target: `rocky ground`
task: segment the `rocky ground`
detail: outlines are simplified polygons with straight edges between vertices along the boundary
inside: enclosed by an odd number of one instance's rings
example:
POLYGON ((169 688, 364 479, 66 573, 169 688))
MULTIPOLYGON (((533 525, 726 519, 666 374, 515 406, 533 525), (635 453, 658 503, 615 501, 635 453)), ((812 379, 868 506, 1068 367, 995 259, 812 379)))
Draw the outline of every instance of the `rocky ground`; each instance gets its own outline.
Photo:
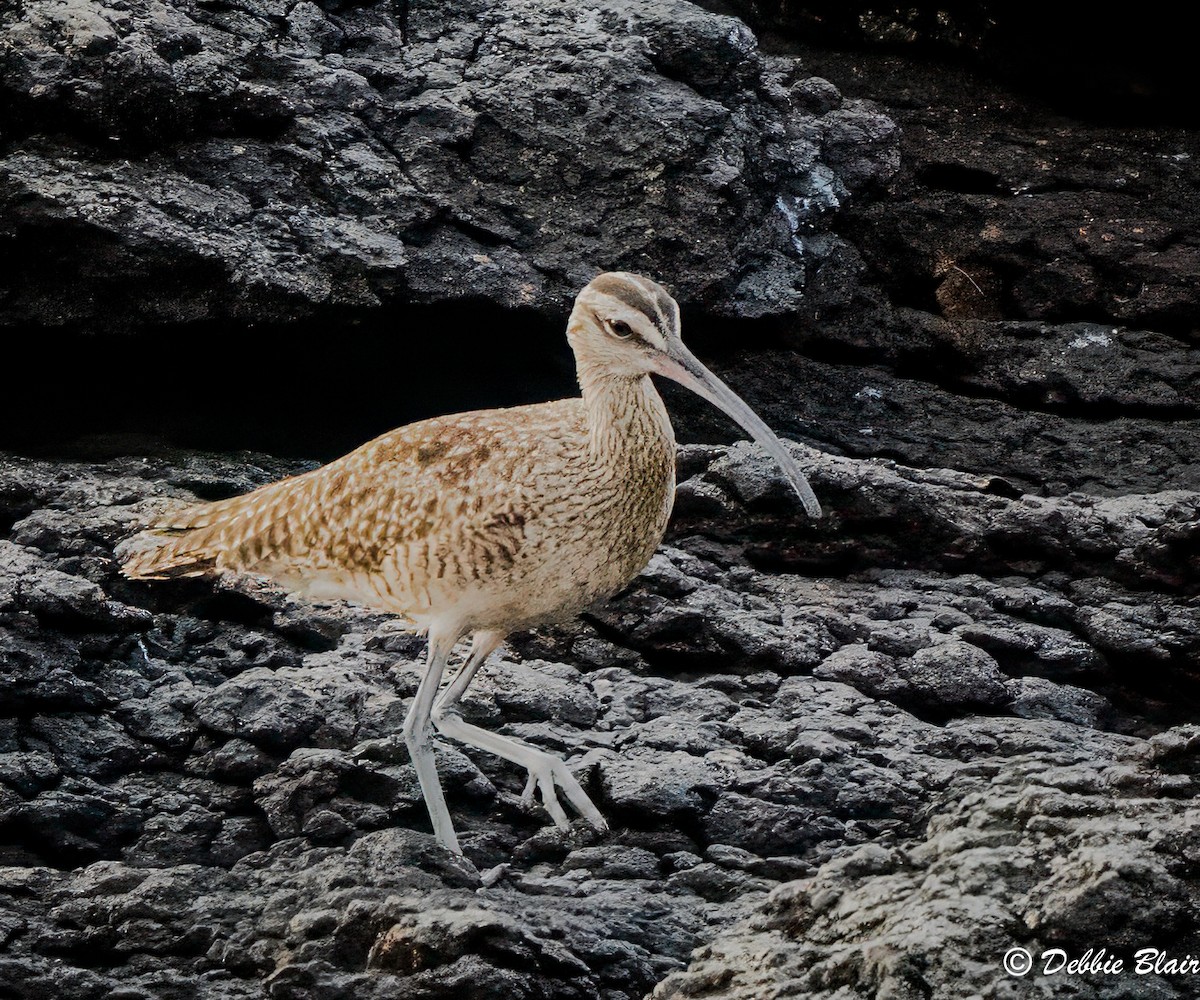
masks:
MULTIPOLYGON (((894 53, 803 48, 771 5, 735 5, 757 30, 685 3, 605 4, 592 14, 545 4, 27 2, 0 11, 0 324, 14 360, 0 463, 0 996, 26 998, 722 998, 1193 997, 1196 973, 1133 970, 1136 948, 1200 957, 1200 725, 1200 387, 1196 341, 1199 155, 1195 133, 1168 119, 1146 127, 1069 116, 972 68, 894 53), (598 266, 650 270, 679 292, 690 342, 794 444, 829 517, 807 522, 766 460, 744 445, 687 444, 669 542, 631 589, 575 625, 517 638, 472 686, 470 718, 566 755, 614 829, 561 836, 520 803, 523 778, 503 762, 445 747, 438 758, 467 859, 436 848, 399 731, 423 644, 362 609, 306 606, 250 580, 137 585, 117 575, 111 549, 133 526, 176 498, 227 496, 308 465, 242 450, 272 425, 282 453, 313 459, 412 415, 561 385, 561 370, 517 368, 513 345, 558 344, 567 297, 598 266), (1009 948, 1120 953, 1124 972, 1007 976, 1000 962, 1009 948), (369 402, 343 354, 389 361, 415 353, 429 364, 418 386, 369 402), (209 450, 180 449, 145 436, 199 423, 209 450), (214 405, 212 383, 234 378, 243 401, 214 405)), ((728 441, 719 417, 671 392, 687 440, 728 441)))
MULTIPOLYGON (((274 463, 196 455, 77 464, 7 459, 0 475, 0 497, 11 527, 0 546, 5 704, 2 741, 5 980, 24 996, 457 996, 571 997, 832 995, 846 983, 896 996, 995 986, 1008 946, 1194 948, 1199 727, 1194 726, 1200 609, 1180 593, 1197 579, 1163 580, 1163 553, 1197 522, 1197 496, 1179 491, 1107 501, 997 497, 975 478, 799 452, 835 515, 805 544, 876 548, 875 568, 823 577, 756 568, 758 543, 730 541, 785 506, 784 485, 764 458, 744 447, 687 449, 676 535, 631 590, 577 626, 523 638, 474 685, 469 717, 567 755, 615 827, 612 836, 560 835, 518 802, 523 777, 506 764, 448 748, 439 756, 468 860, 453 859, 434 845, 398 726, 419 677, 420 642, 361 610, 307 607, 254 583, 137 585, 118 577, 111 545, 171 494, 233 492, 284 470, 274 463), (904 503, 923 510, 929 536, 948 535, 924 560, 899 543, 887 551, 862 523, 893 518, 904 503), (1055 538, 1054 571, 1003 565, 1019 536, 1055 538)), ((1189 996, 1186 983, 1159 976, 1153 996, 1189 996)))

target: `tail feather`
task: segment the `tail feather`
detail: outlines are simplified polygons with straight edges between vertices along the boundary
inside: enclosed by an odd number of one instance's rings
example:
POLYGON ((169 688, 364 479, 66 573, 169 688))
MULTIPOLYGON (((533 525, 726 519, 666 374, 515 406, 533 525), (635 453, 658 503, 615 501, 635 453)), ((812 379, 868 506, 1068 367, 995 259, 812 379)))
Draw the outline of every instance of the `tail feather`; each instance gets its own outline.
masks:
POLYGON ((128 579, 165 580, 178 578, 207 576, 215 572, 217 567, 216 555, 194 546, 185 539, 177 539, 164 543, 162 534, 152 531, 145 531, 136 536, 118 551, 118 557, 122 560, 121 571, 128 579))
POLYGON ((295 557, 306 552, 304 527, 314 504, 313 491, 323 484, 316 471, 265 485, 249 493, 218 501, 199 503, 169 511, 116 548, 123 575, 133 579, 155 580, 214 575, 225 570, 259 572, 273 561, 295 557))
POLYGON ((199 504, 172 512, 120 544, 115 553, 120 562, 122 574, 131 579, 161 580, 212 575, 219 570, 218 559, 221 550, 223 529, 244 505, 245 496, 226 500, 199 504))

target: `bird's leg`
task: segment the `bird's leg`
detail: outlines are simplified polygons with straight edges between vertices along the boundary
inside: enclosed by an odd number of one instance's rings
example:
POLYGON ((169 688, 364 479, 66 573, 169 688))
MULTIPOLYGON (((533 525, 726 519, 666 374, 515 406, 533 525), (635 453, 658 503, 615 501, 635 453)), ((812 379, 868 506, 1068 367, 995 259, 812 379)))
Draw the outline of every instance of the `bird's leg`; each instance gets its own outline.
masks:
POLYGON ((569 820, 558 799, 556 787, 560 788, 576 811, 598 830, 608 830, 603 817, 571 773, 565 762, 553 755, 517 740, 488 731, 463 721, 458 704, 478 669, 503 640, 503 634, 496 632, 477 632, 467 659, 452 683, 434 705, 432 719, 439 732, 466 745, 489 752, 526 768, 530 774, 523 799, 531 803, 535 791, 540 790, 544 806, 558 828, 567 829, 569 820))
POLYGON ((444 668, 458 636, 455 632, 440 634, 430 631, 426 669, 403 725, 403 733, 420 785, 436 838, 445 848, 457 854, 461 852, 437 773, 432 743, 431 715, 444 668))

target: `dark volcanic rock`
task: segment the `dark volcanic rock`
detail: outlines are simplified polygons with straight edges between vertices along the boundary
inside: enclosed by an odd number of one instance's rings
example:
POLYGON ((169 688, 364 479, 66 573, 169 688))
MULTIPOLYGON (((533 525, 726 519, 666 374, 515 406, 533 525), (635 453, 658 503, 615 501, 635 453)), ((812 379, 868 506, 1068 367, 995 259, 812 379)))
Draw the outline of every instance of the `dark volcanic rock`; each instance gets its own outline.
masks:
MULTIPOLYGON (((783 432, 842 454, 998 476, 1017 492, 1114 494, 1200 487, 1200 407, 1196 341, 1200 288, 1196 281, 1200 226, 1200 143, 1194 130, 1160 124, 1118 129, 1065 116, 1046 107, 1043 94, 1023 97, 956 67, 895 56, 847 55, 800 47, 805 67, 837 82, 838 94, 877 99, 900 128, 901 165, 885 194, 848 204, 835 227, 856 252, 827 261, 810 280, 811 309, 730 338, 723 327, 701 331, 721 373, 783 432)), ((694 435, 727 441, 726 424, 702 403, 673 401, 694 435)))
MULTIPOLYGON (((1144 416, 1140 403, 1126 407, 1046 408, 1030 401, 1021 407, 1001 396, 972 397, 962 385, 944 386, 909 369, 913 361, 898 365, 906 374, 878 365, 814 360, 790 350, 774 349, 767 351, 739 351, 716 367, 783 432, 845 455, 894 459, 911 466, 955 469, 993 478, 993 489, 1011 494, 1028 491, 1057 496, 1077 491, 1100 495, 1179 487, 1194 490, 1200 487, 1200 418, 1172 411, 1144 416)), ((690 425, 716 441, 729 436, 722 419, 685 400, 676 404, 687 411, 690 425)), ((1167 381, 1183 387, 1174 370, 1186 371, 1196 350, 1180 343, 1174 356, 1162 362, 1167 381)), ((1034 395, 1045 385, 1034 370, 1025 370, 1027 394, 1034 395)), ((1009 372, 1017 380, 1016 365, 1009 372)))
POLYGON ((1163 576, 1155 541, 1196 495, 1024 501, 990 495, 962 477, 800 452, 832 515, 817 527, 765 522, 788 545, 874 550, 877 567, 824 580, 754 569, 730 535, 755 505, 781 504, 767 463, 740 447, 686 452, 678 535, 628 592, 588 623, 524 638, 476 680, 464 709, 477 722, 565 755, 614 826, 608 837, 581 828, 564 837, 519 803, 523 777, 503 761, 445 746, 438 759, 468 858, 451 858, 431 840, 416 778, 397 732, 420 672, 419 647, 374 615, 343 606, 314 609, 333 642, 312 643, 286 596, 251 583, 142 586, 120 579, 110 554, 114 542, 163 501, 154 494, 186 469, 213 489, 255 475, 206 459, 84 465, 5 458, 0 474, 16 541, 6 541, 0 625, 0 888, 7 952, 0 967, 15 996, 171 995, 245 997, 266 982, 274 997, 460 996, 465 988, 524 998, 669 995, 756 996, 788 979, 815 991, 849 980, 887 984, 911 975, 910 963, 889 960, 855 972, 830 960, 870 926, 920 961, 924 983, 950 983, 967 962, 980 983, 993 982, 1006 942, 1077 949, 1089 940, 1184 949, 1198 924, 1185 809, 1195 786, 1193 729, 1169 727, 1200 704, 1200 616, 1178 581, 1163 576), (926 510, 930 526, 961 526, 957 546, 879 530, 895 507, 926 510), (1004 538, 1014 522, 1074 574, 1004 564, 1004 538), (689 509, 704 483, 711 491, 704 523, 689 509), (986 894, 962 895, 982 878, 986 894))
MULTIPOLYGON (((118 576, 111 551, 136 525, 181 499, 226 497, 310 465, 249 455, 150 451, 143 438, 94 443, 86 461, 0 457, 0 994, 68 998, 538 998, 733 997, 1192 996, 1190 977, 1008 978, 1000 962, 1010 946, 1200 954, 1195 803, 1200 692, 1200 393, 1195 345, 1198 145, 1186 129, 1085 126, 956 69, 923 61, 761 48, 742 22, 675 0, 566 9, 560 4, 28 0, 0 6, 0 308, 11 370, 0 425, 44 450, 65 407, 87 431, 223 425, 231 449, 272 421, 286 428, 286 452, 314 457, 319 432, 358 443, 364 410, 385 421, 478 404, 465 371, 530 398, 545 374, 528 355, 559 337, 566 301, 593 270, 619 266, 654 274, 679 291, 692 340, 793 444, 829 516, 807 521, 771 463, 747 446, 685 446, 669 543, 627 591, 572 625, 520 636, 477 678, 463 707, 471 721, 565 756, 614 829, 557 831, 520 800, 525 775, 489 756, 441 745, 437 760, 467 856, 454 859, 435 844, 399 729, 421 672, 422 642, 361 608, 307 606, 253 580, 136 585, 118 576)), ((742 4, 758 22, 820 9, 833 29, 896 45, 980 50, 995 36, 970 2, 900 10, 742 4)), ((723 420, 673 395, 669 404, 691 436, 726 441, 723 420)))
POLYGON ((1075 5, 1013 0, 1000 4, 979 0, 944 0, 935 4, 884 5, 858 0, 709 0, 708 6, 737 13, 757 29, 783 33, 802 41, 841 50, 908 53, 914 60, 943 60, 953 65, 966 63, 1005 79, 1007 84, 1074 111, 1106 120, 1117 118, 1196 120, 1186 72, 1187 42, 1169 29, 1174 8, 1163 2, 1101 18, 1089 17, 1075 5))
MULTIPOLYGON (((989 476, 972 476, 944 469, 916 470, 889 461, 840 459, 809 449, 796 449, 797 456, 835 512, 836 526, 827 527, 807 520, 789 500, 785 480, 768 458, 744 442, 719 453, 705 472, 681 485, 676 533, 698 530, 733 540, 761 565, 830 569, 849 566, 914 565, 1020 573, 1058 571, 1194 593, 1200 583, 1200 568, 1195 541, 1200 524, 1197 492, 1173 489, 1155 493, 1104 498, 1075 493, 1063 497, 1013 496, 1012 486, 989 476), (743 505, 758 513, 752 528, 734 527, 733 513, 743 505)), ((641 631, 655 627, 643 621, 641 631)))
POLYGON ((794 59, 764 56, 745 25, 678 0, 609 4, 581 11, 550 3, 296 4, 284 7, 157 0, 110 4, 35 0, 0 13, 0 60, 6 141, 0 161, 1 249, 11 286, 0 317, 5 325, 127 325, 232 315, 261 322, 315 309, 465 296, 512 306, 558 309, 597 270, 655 268, 689 301, 716 312, 749 317, 795 310, 814 262, 839 251, 829 237, 809 241, 853 190, 883 183, 897 166, 895 126, 856 101, 824 114, 793 102, 788 88, 800 75, 794 59))
POLYGON ((671 976, 654 990, 654 998, 695 997, 747 1000, 781 996, 844 997, 847 982, 863 995, 899 997, 983 995, 1059 996, 1067 978, 1086 982, 1087 995, 1186 997, 1192 993, 1187 974, 1137 972, 1133 952, 1148 947, 1178 959, 1195 954, 1199 927, 1194 883, 1185 875, 1194 846, 1195 727, 1169 731, 1147 745, 1094 734, 1062 744, 1057 724, 1028 725, 1016 730, 1009 721, 975 719, 967 727, 953 726, 953 737, 979 747, 1006 747, 1003 766, 971 768, 950 782, 922 839, 900 850, 872 844, 844 852, 808 878, 776 888, 752 918, 698 951, 688 972, 671 976), (1054 948, 1077 960, 1102 948, 1124 962, 1120 973, 1053 974, 1054 948), (1028 979, 1001 979, 1001 961, 1010 948, 1024 948, 1035 960, 1028 979), (1159 757, 1159 747, 1194 746, 1183 774, 1159 757))
POLYGON ((1195 280, 1200 214, 1196 197, 1200 152, 1196 131, 1163 125, 1118 129, 1075 120, 1045 108, 1040 94, 1024 98, 956 68, 896 57, 841 56, 804 49, 805 65, 836 80, 845 94, 878 99, 901 127, 902 166, 884 197, 849 205, 837 229, 861 255, 855 269, 824 268, 813 283, 827 285, 826 305, 777 334, 767 357, 745 348, 732 352, 724 372, 766 411, 774 425, 846 455, 891 457, 910 465, 996 474, 1023 490, 1046 493, 1124 493, 1200 486, 1200 434, 1196 342, 1200 287, 1195 280), (841 289, 841 307, 832 307, 832 286, 841 289))

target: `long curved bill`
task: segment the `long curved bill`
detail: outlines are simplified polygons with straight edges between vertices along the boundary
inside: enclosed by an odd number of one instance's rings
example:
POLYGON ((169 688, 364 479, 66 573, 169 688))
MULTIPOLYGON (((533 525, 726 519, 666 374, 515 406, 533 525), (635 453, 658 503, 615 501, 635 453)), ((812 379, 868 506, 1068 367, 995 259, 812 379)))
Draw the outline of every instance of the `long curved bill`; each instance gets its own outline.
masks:
POLYGON ((657 353, 655 370, 690 389, 723 411, 735 421, 774 458, 786 478, 797 494, 808 515, 813 518, 823 517, 821 507, 808 481, 782 443, 750 407, 682 345, 677 341, 669 346, 669 353, 657 353))

